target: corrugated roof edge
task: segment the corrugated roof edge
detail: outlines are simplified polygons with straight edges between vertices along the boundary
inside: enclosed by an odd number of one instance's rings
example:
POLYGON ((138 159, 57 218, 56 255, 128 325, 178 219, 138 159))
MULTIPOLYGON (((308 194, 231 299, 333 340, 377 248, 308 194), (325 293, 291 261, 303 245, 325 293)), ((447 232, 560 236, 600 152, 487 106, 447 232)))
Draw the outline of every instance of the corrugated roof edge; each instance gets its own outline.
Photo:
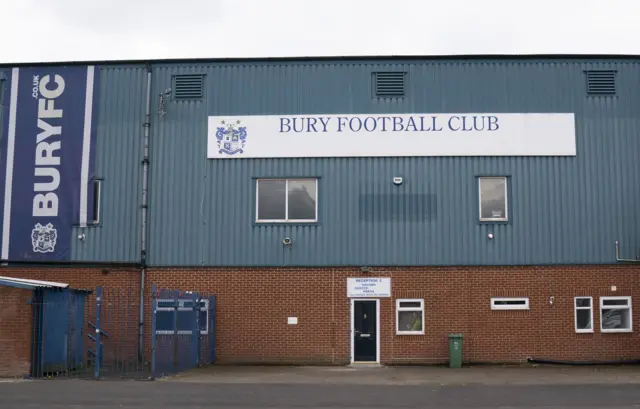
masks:
POLYGON ((35 287, 56 288, 69 288, 69 284, 65 283, 54 282, 38 280, 26 279, 21 279, 12 277, 0 276, 0 286, 4 282, 24 284, 30 285, 35 287))
POLYGON ((240 63, 263 62, 302 62, 359 61, 414 61, 423 60, 427 61, 450 60, 533 60, 537 59, 556 60, 640 60, 640 55, 634 54, 454 54, 452 55, 391 55, 337 56, 303 56, 297 57, 293 56, 287 57, 218 57, 206 58, 202 57, 186 58, 107 60, 88 60, 68 61, 30 62, 0 63, 0 68, 7 67, 65 65, 107 65, 181 63, 240 63))
POLYGON ((70 288, 69 284, 65 283, 54 282, 48 281, 16 278, 12 277, 0 276, 0 286, 13 287, 17 288, 30 289, 42 288, 55 289, 53 288, 62 289, 69 289, 75 291, 87 292, 91 292, 91 290, 80 289, 70 288))

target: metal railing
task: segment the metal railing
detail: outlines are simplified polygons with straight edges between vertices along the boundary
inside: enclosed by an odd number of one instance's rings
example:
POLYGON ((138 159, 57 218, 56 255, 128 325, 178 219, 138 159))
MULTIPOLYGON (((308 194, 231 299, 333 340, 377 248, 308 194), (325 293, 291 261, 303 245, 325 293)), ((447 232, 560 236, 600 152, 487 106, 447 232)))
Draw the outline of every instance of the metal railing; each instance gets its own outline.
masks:
POLYGON ((136 288, 129 289, 97 287, 93 292, 69 290, 36 290, 27 303, 18 306, 17 317, 24 316, 25 337, 15 336, 16 350, 30 351, 20 360, 12 361, 0 360, 0 373, 30 369, 24 376, 47 379, 71 378, 94 379, 116 378, 137 379, 153 379, 215 363, 215 295, 207 296, 187 291, 159 289, 153 284, 150 298, 145 299, 144 308, 151 325, 145 325, 142 348, 139 348, 138 313, 140 306, 139 295, 136 288), (25 338, 30 337, 28 345, 22 345, 20 340, 25 338), (14 367, 2 369, 2 365, 14 367))

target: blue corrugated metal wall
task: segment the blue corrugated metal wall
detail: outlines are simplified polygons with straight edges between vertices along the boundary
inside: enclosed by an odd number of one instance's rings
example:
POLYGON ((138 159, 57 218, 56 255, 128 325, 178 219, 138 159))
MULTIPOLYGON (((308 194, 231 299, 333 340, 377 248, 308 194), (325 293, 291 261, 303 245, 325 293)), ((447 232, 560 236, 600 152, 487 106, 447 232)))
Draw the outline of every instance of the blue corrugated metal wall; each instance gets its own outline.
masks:
POLYGON ((154 67, 154 90, 170 88, 172 74, 206 73, 206 93, 202 102, 169 102, 164 119, 156 119, 152 134, 152 168, 150 264, 215 265, 385 265, 604 263, 615 262, 614 240, 622 241, 624 255, 635 256, 638 245, 639 163, 640 95, 639 64, 626 62, 526 62, 522 61, 414 62, 388 64, 353 62, 162 65, 154 67), (576 112, 578 140, 576 158, 438 158, 206 160, 206 115, 371 113, 442 112, 576 112), (319 224, 315 226, 254 226, 254 177, 319 176, 319 224), (510 225, 478 225, 477 221, 477 199, 474 176, 482 174, 511 175, 510 225), (408 221, 381 214, 364 221, 358 203, 365 194, 431 195, 436 204, 429 217, 408 221), (380 69, 405 69, 409 71, 407 97, 401 100, 383 101, 371 99, 371 72, 380 69), (618 69, 617 95, 613 97, 587 97, 583 69, 618 69), (390 183, 392 176, 403 175, 407 183, 399 188, 390 183), (282 247, 284 236, 294 239, 291 250, 282 247), (494 232, 495 240, 487 241, 487 232, 494 232))
MULTIPOLYGON (((441 265, 592 263, 615 263, 614 240, 621 240, 623 256, 634 257, 639 247, 636 211, 640 202, 638 183, 640 143, 638 139, 640 99, 640 65, 633 61, 546 60, 392 61, 387 62, 363 61, 345 62, 162 63, 153 65, 148 262, 153 265, 279 266, 284 265, 441 265), (577 156, 573 158, 548 157, 295 159, 206 160, 207 115, 379 113, 409 113, 413 112, 572 112, 576 113, 577 156), (320 176, 318 226, 255 226, 255 177, 320 176), (478 225, 475 175, 498 174, 511 176, 509 208, 512 222, 506 225, 478 225), (431 210, 420 218, 388 213, 363 216, 361 197, 371 194, 387 195, 398 204, 412 195, 423 195, 431 210), (166 102, 166 116, 158 116, 159 93, 172 86, 173 74, 206 73, 206 88, 203 101, 166 102), (371 98, 371 71, 401 68, 409 71, 407 97, 399 100, 378 100, 371 98), (587 97, 584 69, 617 69, 617 95, 613 97, 587 97), (398 188, 390 182, 393 176, 403 175, 406 183, 398 188), (284 236, 294 239, 291 249, 281 246, 284 236), (496 239, 487 241, 489 231, 496 239)), ((97 141, 97 175, 103 177, 102 226, 86 229, 87 240, 75 242, 74 256, 80 260, 138 261, 140 249, 140 190, 146 73, 145 66, 102 66, 97 141)))
POLYGON ((96 145, 96 177, 103 178, 101 189, 101 220, 99 226, 86 228, 75 233, 85 233, 85 240, 72 240, 74 259, 96 261, 136 262, 140 260, 140 207, 142 171, 141 164, 145 114, 146 82, 147 69, 143 66, 101 67, 99 90, 96 145))

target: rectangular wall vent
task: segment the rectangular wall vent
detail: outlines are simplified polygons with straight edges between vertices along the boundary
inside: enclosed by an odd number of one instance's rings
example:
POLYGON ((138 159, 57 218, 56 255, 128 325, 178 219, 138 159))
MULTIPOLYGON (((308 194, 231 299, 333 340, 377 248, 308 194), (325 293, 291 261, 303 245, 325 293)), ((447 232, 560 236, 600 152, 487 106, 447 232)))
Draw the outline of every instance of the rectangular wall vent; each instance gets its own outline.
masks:
POLYGON ((175 75, 174 78, 173 91, 172 93, 175 100, 195 100, 203 98, 204 86, 204 74, 184 74, 182 75, 175 75))
POLYGON ((590 95, 616 95, 616 86, 615 82, 616 76, 616 71, 612 70, 590 70, 586 71, 587 79, 587 93, 590 95))
POLYGON ((375 97, 379 98, 400 97, 405 97, 405 86, 406 72, 375 72, 373 76, 375 97))

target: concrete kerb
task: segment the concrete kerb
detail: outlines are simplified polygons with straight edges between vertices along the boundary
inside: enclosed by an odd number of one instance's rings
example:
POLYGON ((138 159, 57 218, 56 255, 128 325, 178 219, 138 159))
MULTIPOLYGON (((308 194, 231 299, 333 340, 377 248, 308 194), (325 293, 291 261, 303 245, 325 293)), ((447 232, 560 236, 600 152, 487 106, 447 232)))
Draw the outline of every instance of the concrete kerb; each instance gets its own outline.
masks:
POLYGON ((271 384, 346 384, 379 385, 512 385, 631 384, 640 384, 640 366, 606 366, 588 367, 535 365, 523 366, 474 366, 452 369, 446 367, 398 366, 365 367, 285 366, 242 366, 220 365, 190 371, 159 379, 166 382, 222 383, 271 384))

